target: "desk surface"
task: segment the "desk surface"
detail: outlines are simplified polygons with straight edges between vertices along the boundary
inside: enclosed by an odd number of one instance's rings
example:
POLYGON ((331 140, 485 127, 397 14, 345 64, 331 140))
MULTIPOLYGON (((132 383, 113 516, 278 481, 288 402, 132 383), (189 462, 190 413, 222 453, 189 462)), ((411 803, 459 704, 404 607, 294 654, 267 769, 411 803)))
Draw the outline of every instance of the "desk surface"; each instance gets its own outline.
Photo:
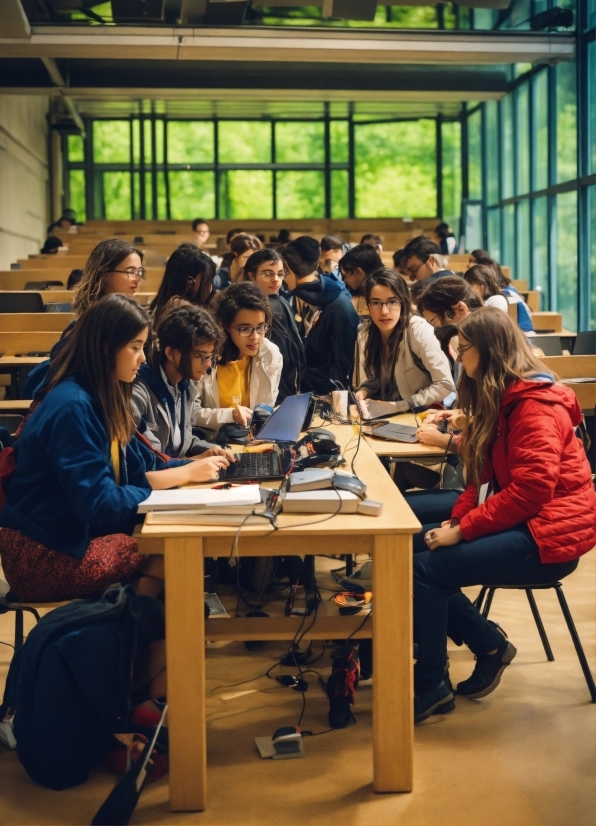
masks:
MULTIPOLYGON (((383 503, 383 512, 377 517, 355 514, 339 514, 330 518, 328 514, 279 514, 278 526, 285 536, 323 535, 328 537, 341 535, 345 537, 354 534, 410 534, 420 529, 419 524, 387 472, 377 460, 374 451, 363 437, 355 461, 355 472, 367 484, 367 497, 383 503)), ((221 554, 230 555, 230 541, 237 532, 237 526, 193 525, 143 525, 142 537, 200 536, 226 539, 221 545, 221 554)), ((336 435, 349 469, 357 448, 358 438, 353 427, 335 425, 328 427, 336 435)), ((272 533, 270 525, 247 525, 242 528, 242 537, 262 537, 272 533)), ((259 555, 279 555, 277 538, 281 535, 277 530, 271 543, 263 542, 259 555)), ((215 546, 209 542, 203 542, 205 556, 215 555, 215 546)), ((300 553, 321 551, 310 550, 305 545, 300 553)), ((264 486, 271 487, 277 484, 265 481, 264 486)), ((242 541, 238 547, 242 554, 242 541)))
MULTIPOLYGON (((400 459, 405 458, 419 459, 443 456, 444 450, 438 447, 424 445, 420 443, 409 443, 388 441, 368 436, 364 437, 377 457, 394 457, 400 459)), ((413 426, 417 424, 416 420, 413 414, 402 414, 389 419, 391 423, 407 425, 413 426)))
POLYGON ((29 356, 16 356, 12 355, 10 356, 0 356, 0 366, 13 367, 25 367, 35 365, 47 360, 47 356, 43 357, 29 356))

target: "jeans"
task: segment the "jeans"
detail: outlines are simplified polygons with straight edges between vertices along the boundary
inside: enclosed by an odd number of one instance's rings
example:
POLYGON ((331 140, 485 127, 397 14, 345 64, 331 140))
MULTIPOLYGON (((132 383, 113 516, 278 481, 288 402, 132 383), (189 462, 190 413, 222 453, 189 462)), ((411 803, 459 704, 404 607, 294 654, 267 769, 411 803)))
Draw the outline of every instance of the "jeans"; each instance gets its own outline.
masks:
POLYGON ((421 534, 415 536, 414 577, 414 637, 418 645, 418 658, 415 669, 415 682, 417 689, 422 690, 438 684, 443 678, 447 655, 446 649, 448 606, 451 624, 456 624, 464 640, 475 654, 482 654, 499 647, 504 637, 480 613, 460 589, 471 585, 529 585, 553 582, 570 574, 577 566, 578 560, 547 564, 541 562, 536 544, 525 523, 508 530, 432 551, 420 549, 420 543, 425 533, 439 525, 425 525, 421 534))
MULTIPOLYGON (((429 490, 411 491, 404 493, 404 498, 422 525, 436 522, 441 523, 446 520, 450 519, 452 510, 455 503, 461 494, 461 491, 451 489, 447 490, 435 489, 429 490)), ((424 551, 427 545, 424 545, 424 551)))

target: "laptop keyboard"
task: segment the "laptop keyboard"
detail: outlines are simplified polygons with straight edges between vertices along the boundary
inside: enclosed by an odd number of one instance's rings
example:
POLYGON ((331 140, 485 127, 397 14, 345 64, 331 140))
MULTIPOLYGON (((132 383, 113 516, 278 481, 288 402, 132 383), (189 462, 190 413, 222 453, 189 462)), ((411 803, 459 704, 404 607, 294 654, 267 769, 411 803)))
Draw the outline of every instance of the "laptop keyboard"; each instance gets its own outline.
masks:
POLYGON ((227 468, 220 471, 220 479, 228 480, 234 478, 264 478, 279 477, 283 476, 281 468, 280 458, 277 453, 243 453, 241 454, 236 454, 237 461, 233 463, 227 468))

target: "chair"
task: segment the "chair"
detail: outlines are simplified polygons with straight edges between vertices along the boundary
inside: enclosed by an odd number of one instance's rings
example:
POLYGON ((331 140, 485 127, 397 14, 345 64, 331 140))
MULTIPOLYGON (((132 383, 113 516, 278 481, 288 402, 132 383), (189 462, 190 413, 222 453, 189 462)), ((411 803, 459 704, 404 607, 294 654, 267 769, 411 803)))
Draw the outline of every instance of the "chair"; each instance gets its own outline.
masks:
POLYGON ((0 292, 0 313, 35 313, 44 312, 44 305, 42 297, 40 293, 28 292, 18 292, 0 292))
POLYGON ((0 614, 5 614, 12 610, 15 614, 15 628, 14 647, 15 653, 21 648, 24 642, 24 612, 30 612, 35 618, 36 622, 39 622, 41 618, 38 610, 52 610, 68 603, 71 600, 44 603, 26 602, 20 602, 16 596, 10 592, 10 587, 5 580, 0 579, 0 614))
POLYGON ((526 594, 548 662, 555 660, 533 593, 534 590, 543 590, 554 589, 556 594, 572 640, 589 690, 592 702, 596 704, 596 685, 590 669, 566 599, 564 595, 561 581, 557 581, 548 584, 528 585, 505 585, 483 586, 474 604, 486 619, 487 619, 496 589, 515 590, 524 590, 526 594))
POLYGON ((573 350, 573 355, 596 355, 596 331, 585 331, 583 332, 578 332, 573 350))
POLYGON ((560 337, 556 336, 542 336, 538 338, 529 337, 528 342, 531 346, 536 347, 541 349, 545 356, 559 356, 563 355, 560 337))

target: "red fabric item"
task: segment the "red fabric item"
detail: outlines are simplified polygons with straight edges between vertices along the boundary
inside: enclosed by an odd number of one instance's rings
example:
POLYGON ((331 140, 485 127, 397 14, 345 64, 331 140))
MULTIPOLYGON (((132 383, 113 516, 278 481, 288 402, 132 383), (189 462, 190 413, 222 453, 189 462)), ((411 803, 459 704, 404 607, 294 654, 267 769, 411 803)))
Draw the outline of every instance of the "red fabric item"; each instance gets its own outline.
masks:
MULTIPOLYGON (((122 775, 127 771, 127 749, 126 744, 114 738, 105 758, 106 767, 115 774, 122 775)), ((155 782, 167 774, 169 770, 169 760, 167 755, 160 754, 154 748, 150 758, 149 770, 146 779, 147 783, 155 782)), ((130 756, 132 763, 136 762, 140 757, 148 738, 141 734, 135 734, 127 736, 132 740, 130 756)))
POLYGON ((91 540, 83 559, 79 560, 65 553, 47 548, 16 530, 4 528, 0 532, 0 554, 5 575, 11 589, 21 601, 50 602, 81 598, 107 587, 132 575, 142 563, 143 559, 137 552, 137 541, 126 534, 115 534, 91 540))
POLYGON ((581 422, 581 409, 573 391, 563 385, 537 381, 524 380, 512 383, 503 394, 497 425, 484 468, 482 483, 492 481, 498 492, 477 507, 478 492, 475 485, 469 485, 453 507, 452 518, 460 519, 460 528, 465 539, 470 540, 509 529, 520 523, 526 523, 538 547, 541 561, 545 563, 562 562, 578 558, 596 546, 596 502, 590 467, 581 442, 572 429, 581 422))

